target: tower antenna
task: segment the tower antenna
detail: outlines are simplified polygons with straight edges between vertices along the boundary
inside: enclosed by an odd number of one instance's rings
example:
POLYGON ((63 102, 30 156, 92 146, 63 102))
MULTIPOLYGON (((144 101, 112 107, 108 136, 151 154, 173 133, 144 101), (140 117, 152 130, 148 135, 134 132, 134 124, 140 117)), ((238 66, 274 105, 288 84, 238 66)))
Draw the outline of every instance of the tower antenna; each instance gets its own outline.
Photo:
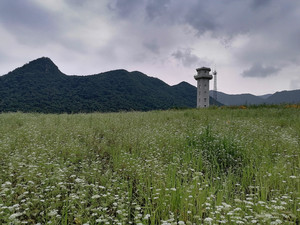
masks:
POLYGON ((217 102, 217 71, 215 70, 213 70, 214 82, 214 88, 213 97, 217 102))

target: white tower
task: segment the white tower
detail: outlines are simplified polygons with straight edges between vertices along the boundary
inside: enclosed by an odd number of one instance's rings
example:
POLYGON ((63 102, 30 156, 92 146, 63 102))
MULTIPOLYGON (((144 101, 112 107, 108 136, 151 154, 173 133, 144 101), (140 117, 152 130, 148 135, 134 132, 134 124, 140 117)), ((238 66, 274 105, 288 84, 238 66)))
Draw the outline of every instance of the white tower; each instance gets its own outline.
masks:
POLYGON ((214 77, 214 88, 213 97, 216 101, 217 99, 217 72, 215 69, 212 73, 214 77))
POLYGON ((213 76, 208 73, 212 70, 209 68, 203 67, 201 68, 196 69, 197 73, 198 74, 193 77, 197 80, 197 108, 204 108, 209 107, 209 80, 211 80, 213 76))

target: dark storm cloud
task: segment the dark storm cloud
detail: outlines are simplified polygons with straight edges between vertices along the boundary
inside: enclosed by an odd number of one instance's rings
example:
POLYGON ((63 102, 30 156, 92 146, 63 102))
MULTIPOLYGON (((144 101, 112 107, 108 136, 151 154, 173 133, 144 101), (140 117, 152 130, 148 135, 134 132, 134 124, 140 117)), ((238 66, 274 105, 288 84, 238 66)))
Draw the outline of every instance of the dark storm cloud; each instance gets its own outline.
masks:
POLYGON ((58 32, 59 28, 58 24, 57 19, 53 14, 41 7, 31 1, 25 0, 16 0, 12 1, 0 1, 0 22, 2 26, 20 40, 27 42, 36 42, 45 41, 46 39, 50 39, 58 32))
POLYGON ((184 65, 182 66, 189 67, 196 66, 206 64, 205 60, 203 60, 196 55, 192 53, 191 49, 185 49, 183 50, 178 50, 172 54, 173 57, 178 60, 184 65))
POLYGON ((232 38, 237 35, 254 32, 266 27, 268 25, 275 23, 281 15, 287 14, 286 7, 278 7, 277 1, 274 0, 275 4, 269 0, 244 0, 246 1, 230 0, 219 1, 213 0, 209 1, 189 0, 182 2, 178 1, 164 0, 159 1, 155 0, 131 0, 127 1, 117 0, 109 2, 109 8, 121 18, 134 23, 138 20, 139 22, 143 21, 146 27, 148 22, 154 21, 159 27, 166 24, 175 26, 176 25, 186 25, 191 27, 195 30, 195 34, 200 36, 209 31, 212 35, 212 36, 221 40, 232 38), (264 6, 269 6, 262 10, 256 10, 257 8, 261 8, 264 6))
POLYGON ((158 41, 151 40, 153 41, 144 42, 143 45, 149 50, 153 53, 155 54, 159 54, 160 50, 160 47, 158 43, 156 42, 158 41))
POLYGON ((210 4, 202 1, 192 4, 189 8, 187 12, 184 16, 184 22, 185 22, 191 26, 196 30, 199 32, 197 33, 201 35, 203 34, 207 31, 213 31, 217 29, 218 25, 218 23, 216 19, 215 19, 217 15, 214 14, 218 11, 216 11, 210 10, 210 4))
POLYGON ((71 6, 81 7, 85 5, 86 3, 87 5, 87 1, 77 0, 65 0, 66 3, 71 6))
MULTIPOLYGON (((244 77, 269 77, 284 70, 288 67, 300 65, 300 47, 299 43, 300 27, 297 22, 300 21, 300 1, 290 0, 190 0, 181 1, 175 0, 85 0, 0 0, 0 30, 3 43, 11 43, 14 47, 15 52, 9 52, 9 46, 2 44, 1 51, 11 55, 25 55, 24 52, 33 51, 32 55, 39 54, 44 51, 52 51, 59 55, 64 54, 80 60, 86 56, 99 57, 100 62, 105 55, 107 67, 111 64, 125 65, 138 65, 138 59, 143 59, 143 66, 153 69, 152 62, 161 63, 161 68, 174 68, 174 62, 187 68, 202 65, 213 62, 219 65, 225 65, 244 77), (199 53, 199 48, 204 48, 200 56, 190 49, 196 49, 199 53), (252 64, 250 68, 243 67, 252 64)), ((295 76, 290 75, 292 80, 295 76)))
POLYGON ((122 18, 129 18, 133 15, 140 12, 140 10, 144 10, 139 8, 143 6, 143 1, 141 0, 125 0, 127 1, 121 0, 115 0, 114 2, 110 2, 108 5, 108 8, 115 12, 122 18))
POLYGON ((170 4, 170 0, 159 0, 161 1, 154 0, 150 0, 147 4, 145 10, 146 8, 146 12, 149 19, 152 20, 156 18, 157 17, 161 16, 166 13, 167 13, 168 7, 169 2, 170 4))
POLYGON ((270 0, 252 0, 252 4, 251 4, 254 9, 266 6, 272 1, 270 0))
POLYGON ((244 71, 242 74, 242 76, 247 77, 259 77, 263 78, 276 75, 280 70, 281 69, 276 67, 270 66, 264 66, 260 63, 254 63, 249 69, 244 71))
MULTIPOLYGON (((167 35, 170 39, 168 45, 173 45, 176 50, 178 41, 172 38, 168 32, 168 28, 173 27, 190 27, 194 32, 190 33, 200 38, 208 33, 210 37, 218 40, 225 47, 230 49, 236 38, 243 36, 248 40, 247 44, 240 46, 232 51, 237 64, 253 64, 251 68, 241 73, 243 76, 260 77, 270 76, 278 72, 277 67, 261 65, 276 65, 284 66, 290 63, 300 63, 300 58, 298 52, 300 51, 299 38, 300 28, 295 21, 300 21, 300 15, 298 11, 300 6, 300 2, 289 0, 282 2, 278 0, 247 0, 243 1, 235 0, 227 0, 221 1, 213 0, 209 1, 191 0, 184 1, 166 0, 161 1, 151 0, 132 0, 128 1, 114 0, 114 8, 113 12, 118 14, 121 19, 126 20, 132 24, 138 23, 148 28, 140 33, 136 32, 140 39, 146 39, 143 42, 144 49, 153 52, 160 52, 161 44, 153 43, 147 39, 148 34, 152 35, 154 39, 164 39, 167 35), (154 23, 159 29, 154 30, 153 25, 154 23), (255 64, 259 59, 263 64, 255 64)), ((179 50, 174 52, 173 48, 173 57, 182 62, 186 67, 197 61, 197 56, 188 51, 179 50)), ((181 46, 184 45, 185 40, 183 40, 181 46)))

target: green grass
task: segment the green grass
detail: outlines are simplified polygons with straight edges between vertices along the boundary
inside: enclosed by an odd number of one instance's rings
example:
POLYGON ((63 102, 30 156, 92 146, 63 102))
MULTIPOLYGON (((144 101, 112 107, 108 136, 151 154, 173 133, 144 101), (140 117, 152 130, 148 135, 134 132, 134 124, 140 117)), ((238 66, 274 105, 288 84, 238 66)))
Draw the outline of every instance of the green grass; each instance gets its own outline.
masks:
POLYGON ((0 114, 0 224, 234 224, 300 224, 300 176, 300 108, 259 107, 250 109, 222 108, 121 113, 57 115, 10 113, 0 114))

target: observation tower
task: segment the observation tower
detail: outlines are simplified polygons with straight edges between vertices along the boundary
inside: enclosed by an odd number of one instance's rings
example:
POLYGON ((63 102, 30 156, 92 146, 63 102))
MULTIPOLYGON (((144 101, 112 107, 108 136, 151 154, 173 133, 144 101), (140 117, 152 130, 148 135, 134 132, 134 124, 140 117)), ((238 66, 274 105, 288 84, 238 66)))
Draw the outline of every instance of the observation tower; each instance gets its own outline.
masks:
POLYGON ((211 69, 206 67, 202 67, 197 69, 196 68, 197 73, 198 74, 194 76, 195 80, 197 80, 197 108, 204 108, 209 107, 209 80, 210 80, 214 77, 209 73, 211 70, 211 69))

